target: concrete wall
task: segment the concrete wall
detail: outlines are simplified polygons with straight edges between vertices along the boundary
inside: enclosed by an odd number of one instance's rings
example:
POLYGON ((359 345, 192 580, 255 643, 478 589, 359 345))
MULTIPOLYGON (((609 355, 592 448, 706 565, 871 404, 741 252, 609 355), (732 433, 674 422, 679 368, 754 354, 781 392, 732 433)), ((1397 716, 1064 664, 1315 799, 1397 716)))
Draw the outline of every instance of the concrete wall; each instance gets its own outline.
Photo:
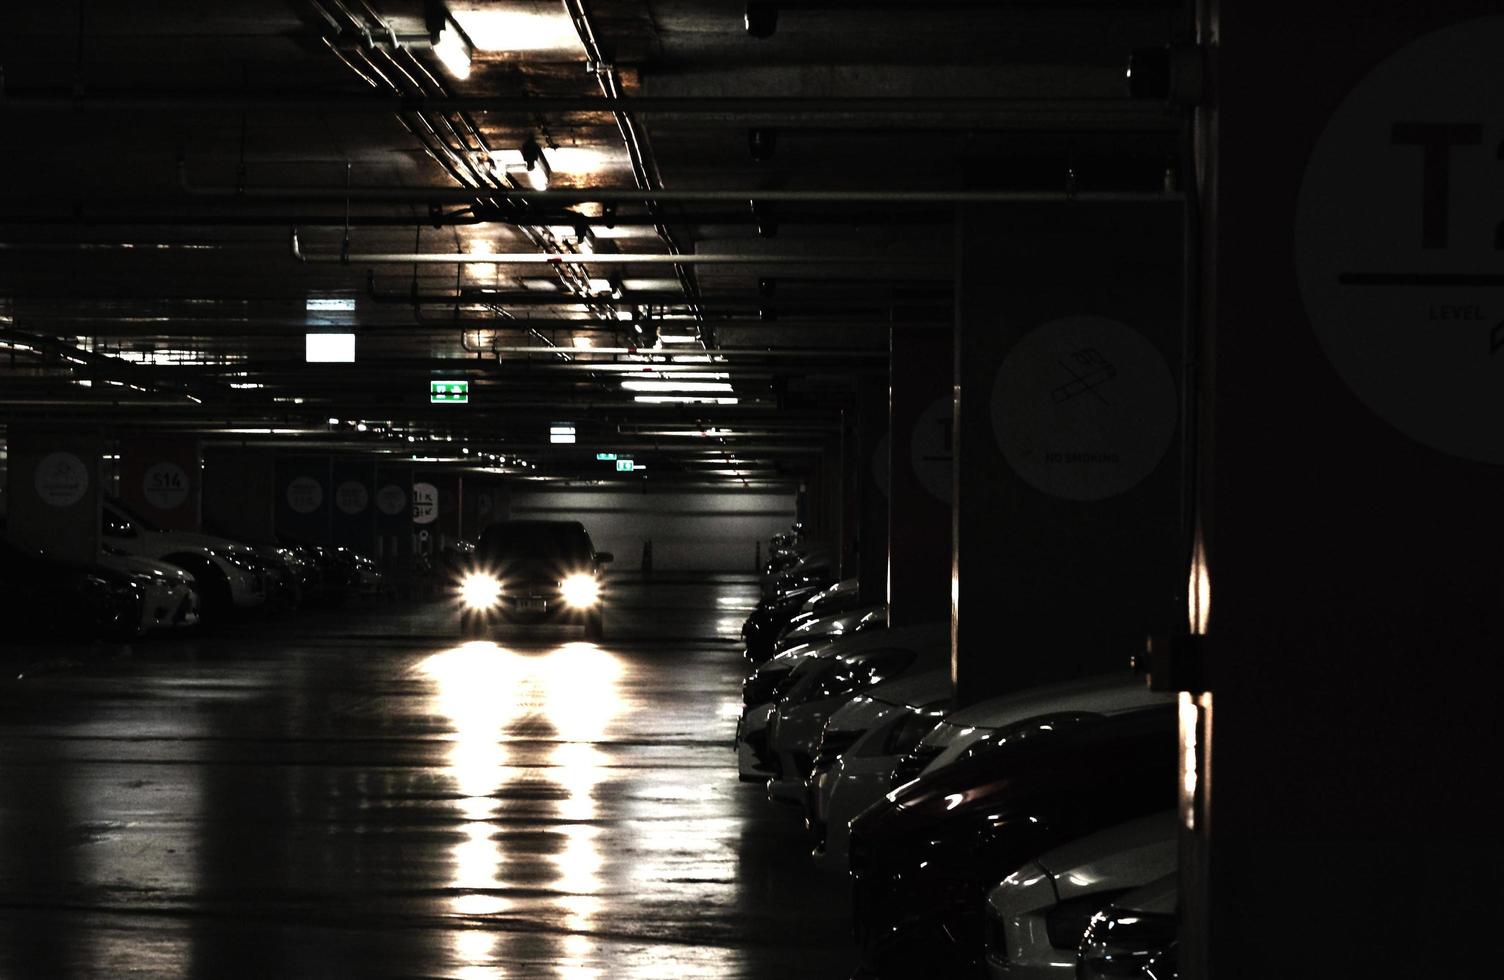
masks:
POLYGON ((794 520, 794 493, 754 491, 635 492, 614 490, 527 491, 514 488, 510 499, 512 519, 576 519, 585 524, 598 550, 615 553, 615 570, 639 570, 645 541, 652 540, 654 571, 752 571, 759 545, 765 550, 768 537, 787 529, 794 520))

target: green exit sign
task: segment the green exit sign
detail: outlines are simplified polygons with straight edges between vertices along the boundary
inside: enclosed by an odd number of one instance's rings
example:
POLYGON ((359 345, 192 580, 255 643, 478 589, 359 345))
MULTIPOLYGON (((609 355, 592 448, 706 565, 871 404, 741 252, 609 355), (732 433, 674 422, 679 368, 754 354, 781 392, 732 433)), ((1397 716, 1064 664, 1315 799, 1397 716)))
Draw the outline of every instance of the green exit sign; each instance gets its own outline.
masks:
POLYGON ((597 461, 616 461, 618 457, 616 453, 604 452, 598 452, 595 457, 597 461))
POLYGON ((632 459, 616 459, 616 470, 619 472, 633 472, 635 469, 635 461, 632 459))
POLYGON ((468 403, 469 382, 465 380, 458 381, 430 381, 430 403, 468 403))

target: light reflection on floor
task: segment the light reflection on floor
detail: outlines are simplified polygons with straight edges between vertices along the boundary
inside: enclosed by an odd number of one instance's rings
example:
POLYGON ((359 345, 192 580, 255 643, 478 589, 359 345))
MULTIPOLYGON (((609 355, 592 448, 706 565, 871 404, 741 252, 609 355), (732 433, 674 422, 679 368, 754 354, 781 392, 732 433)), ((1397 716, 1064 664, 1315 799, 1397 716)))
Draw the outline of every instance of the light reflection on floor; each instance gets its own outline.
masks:
MULTIPOLYGON (((502 873, 509 863, 500 817, 507 816, 501 790, 517 774, 508 741, 538 738, 540 721, 556 738, 541 765, 527 769, 530 776, 540 774, 559 791, 549 818, 561 843, 556 852, 545 856, 546 872, 540 884, 553 895, 551 920, 561 918, 564 931, 554 955, 558 976, 596 978, 601 972, 586 962, 596 950, 590 935, 600 903, 601 827, 589 822, 598 818, 595 791, 608 771, 609 758, 592 743, 603 738, 622 704, 616 685, 622 668, 613 655, 590 643, 569 643, 544 652, 520 651, 487 641, 474 641, 429 657, 419 668, 434 683, 433 709, 449 719, 454 728, 446 773, 463 797, 455 802, 466 838, 452 848, 454 871, 449 887, 460 892, 449 901, 453 915, 486 918, 516 910, 501 893, 520 882, 508 882, 502 873)), ((499 964, 507 959, 509 933, 467 929, 456 933, 452 951, 461 975, 476 978, 498 976, 499 964)), ((528 878, 540 869, 528 867, 528 878)))

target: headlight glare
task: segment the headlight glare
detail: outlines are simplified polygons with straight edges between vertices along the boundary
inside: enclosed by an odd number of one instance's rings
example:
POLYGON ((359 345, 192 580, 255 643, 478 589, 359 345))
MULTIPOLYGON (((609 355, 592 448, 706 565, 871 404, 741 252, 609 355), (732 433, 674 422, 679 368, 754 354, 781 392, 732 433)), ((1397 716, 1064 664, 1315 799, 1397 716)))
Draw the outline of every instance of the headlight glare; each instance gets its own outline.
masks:
POLYGON ((586 573, 576 573, 568 576, 561 583, 561 593, 566 603, 571 606, 581 608, 592 606, 598 602, 600 595, 600 585, 593 575, 586 573))
POLYGON ((501 595, 501 582, 493 576, 485 573, 471 573, 462 580, 460 587, 460 598, 464 605, 472 609, 487 609, 496 605, 501 595))

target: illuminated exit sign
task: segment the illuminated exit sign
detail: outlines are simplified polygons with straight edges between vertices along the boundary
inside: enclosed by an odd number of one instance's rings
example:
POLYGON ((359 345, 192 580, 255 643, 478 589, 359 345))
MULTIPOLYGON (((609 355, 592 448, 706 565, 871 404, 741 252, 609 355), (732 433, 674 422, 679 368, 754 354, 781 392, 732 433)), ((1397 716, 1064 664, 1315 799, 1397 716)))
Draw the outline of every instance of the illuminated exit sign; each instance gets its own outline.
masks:
POLYGON ((616 461, 618 457, 616 453, 604 452, 596 452, 596 461, 616 461))
POLYGON ((430 381, 430 402, 435 404, 444 403, 468 403, 469 383, 465 380, 458 381, 430 381))
POLYGON ((617 472, 633 472, 636 467, 635 461, 629 458, 625 459, 618 458, 615 462, 617 472))

